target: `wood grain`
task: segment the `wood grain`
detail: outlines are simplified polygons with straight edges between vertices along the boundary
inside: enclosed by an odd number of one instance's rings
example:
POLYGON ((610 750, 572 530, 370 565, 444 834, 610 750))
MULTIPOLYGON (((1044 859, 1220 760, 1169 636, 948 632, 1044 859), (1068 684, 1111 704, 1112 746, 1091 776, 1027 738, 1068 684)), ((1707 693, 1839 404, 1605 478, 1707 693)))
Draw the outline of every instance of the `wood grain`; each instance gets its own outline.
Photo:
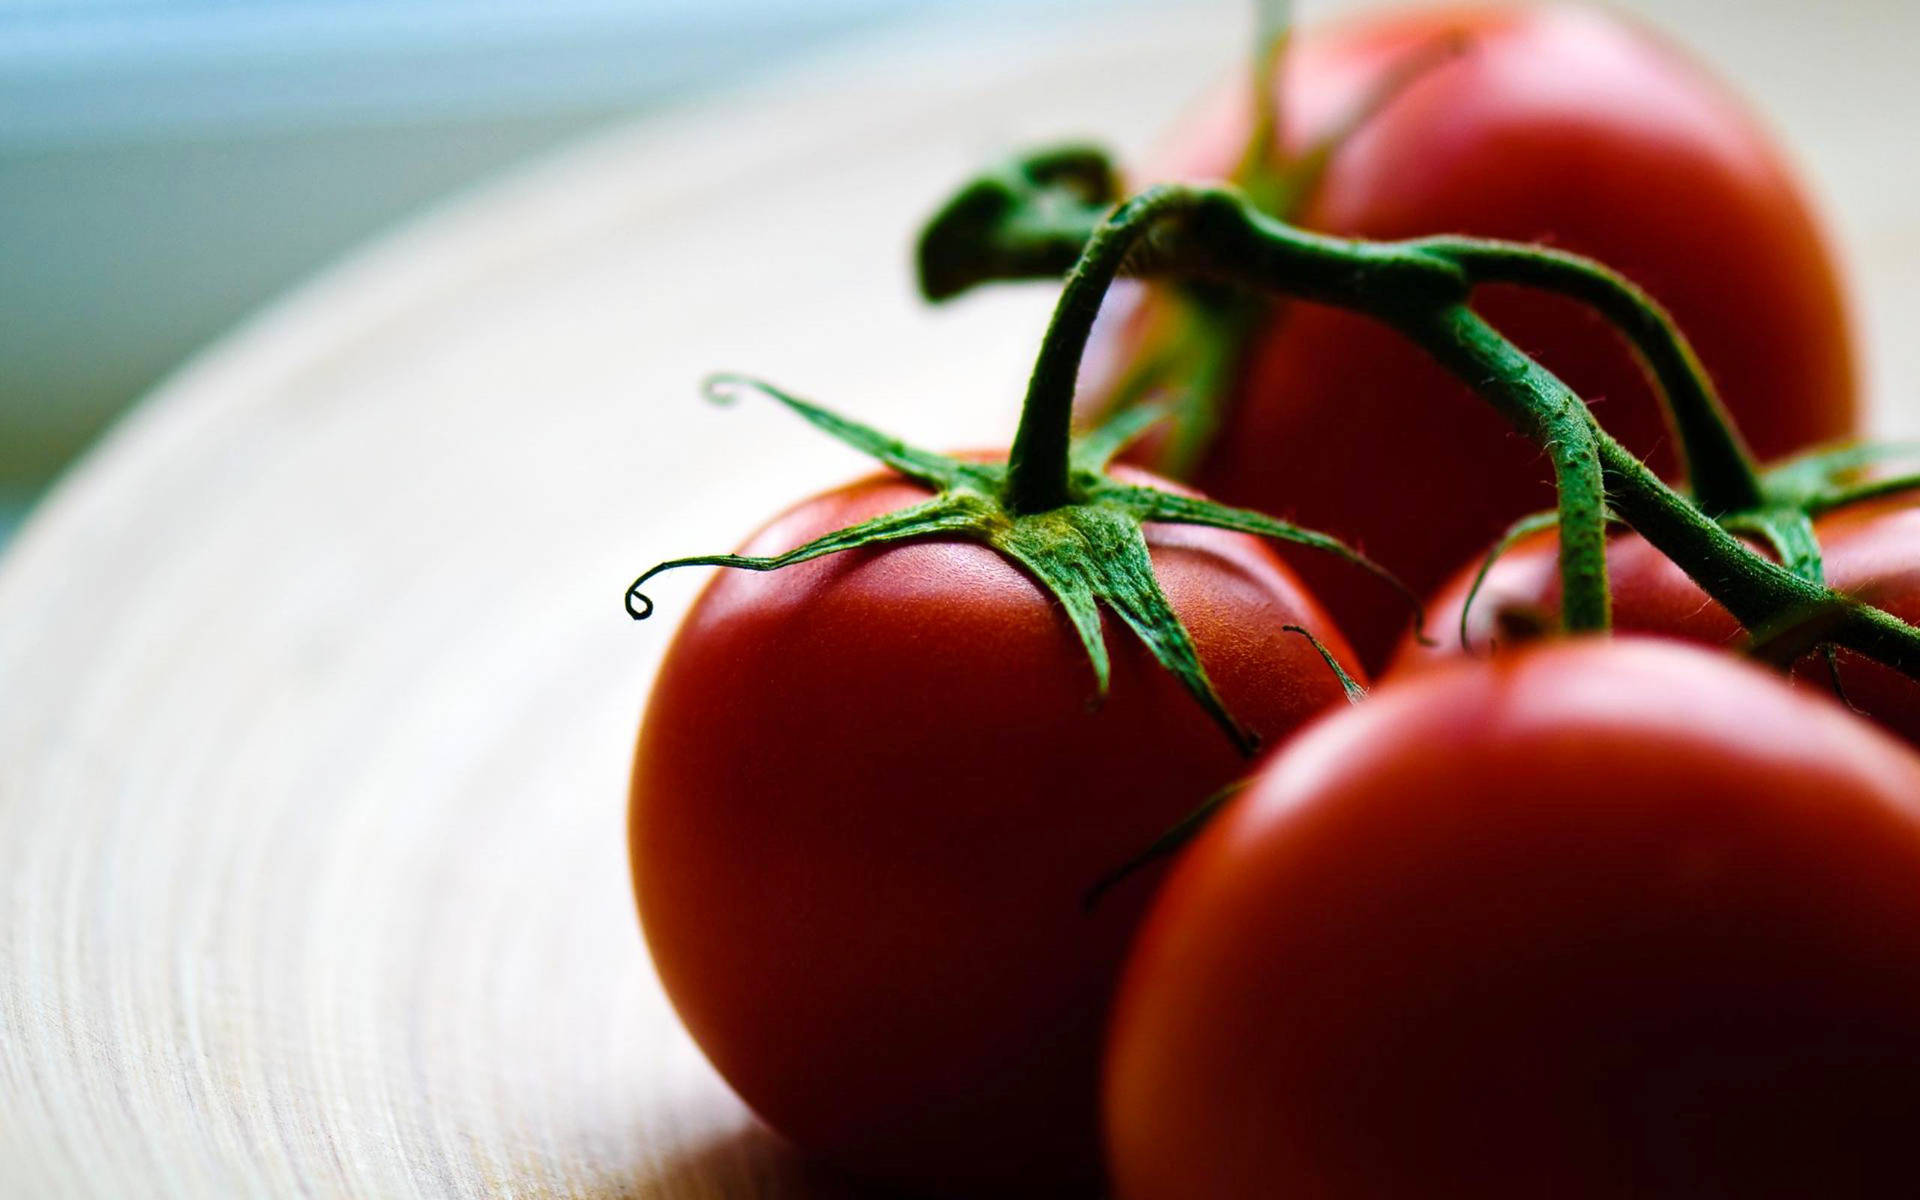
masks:
MULTIPOLYGON (((758 372, 935 446, 1003 441, 1050 298, 1045 288, 1004 291, 931 314, 913 300, 904 257, 916 220, 971 168, 1003 145, 1090 131, 1134 147, 1232 54, 1241 30, 1237 6, 1109 16, 1097 38, 1082 24, 1033 23, 892 42, 677 118, 624 129, 425 218, 269 311, 183 372, 74 474, 20 534, 0 576, 0 1193, 11 1196, 718 1197, 849 1195, 754 1124, 681 1033, 649 972, 631 909, 622 830, 629 744, 655 658, 699 581, 663 580, 657 625, 628 623, 618 596, 636 569, 662 557, 725 547, 780 505, 861 465, 770 407, 715 411, 697 402, 696 379, 717 366, 758 372)), ((1881 249, 1860 271, 1887 346, 1916 310, 1920 223, 1880 200, 1890 159, 1870 142, 1898 125, 1897 110, 1828 154, 1849 238, 1881 249)), ((1754 28, 1753 7, 1694 5, 1682 35, 1751 64, 1792 26, 1754 28)), ((1819 88, 1805 88, 1793 121, 1838 121, 1819 88)), ((1918 370, 1899 350, 1881 385, 1911 396, 1918 370)), ((1861 80, 1881 68, 1802 54, 1861 80)), ((1893 427, 1912 427, 1912 408, 1882 406, 1893 427)))

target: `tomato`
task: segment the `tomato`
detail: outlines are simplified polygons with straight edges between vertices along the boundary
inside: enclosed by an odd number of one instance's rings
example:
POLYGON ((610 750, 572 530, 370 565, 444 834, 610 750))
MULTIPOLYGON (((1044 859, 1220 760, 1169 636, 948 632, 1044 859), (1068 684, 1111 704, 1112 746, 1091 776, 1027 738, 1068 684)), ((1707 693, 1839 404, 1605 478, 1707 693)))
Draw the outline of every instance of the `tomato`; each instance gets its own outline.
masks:
POLYGON ((1161 890, 1126 969, 1113 1020, 1104 1097, 1111 1168, 1120 1200, 1177 1198, 1883 1196, 1911 1190, 1911 1115, 1920 1104, 1920 756, 1876 729, 1730 658, 1667 642, 1588 639, 1541 645, 1487 662, 1454 662, 1383 684, 1364 705, 1332 716, 1279 752, 1187 851, 1161 890))
MULTIPOLYGON (((1334 151, 1319 185, 1290 219, 1311 229, 1379 239, 1453 233, 1542 242, 1601 260, 1639 283, 1676 316, 1757 454, 1766 459, 1854 432, 1857 418, 1851 336, 1835 261, 1799 185, 1770 138, 1738 100, 1667 43, 1616 16, 1574 7, 1403 11, 1302 33, 1284 63, 1280 109, 1285 142, 1297 151, 1356 109, 1366 91, 1453 36, 1465 49, 1416 73, 1334 151)), ((1358 315, 1297 302, 1276 313, 1246 344, 1217 441, 1191 477, 1219 500, 1281 515, 1348 540, 1425 593, 1523 513, 1552 506, 1549 463, 1486 405, 1397 334, 1358 315)), ((1573 303, 1512 288, 1486 287, 1475 307, 1592 403, 1604 426, 1669 476, 1676 465, 1656 401, 1632 357, 1607 326, 1573 303)), ((1231 88, 1175 134, 1136 180, 1224 178, 1248 139, 1242 87, 1231 88)), ((1406 624, 1391 595, 1308 555, 1287 555, 1372 666, 1382 663, 1406 624)), ((1097 398, 1149 326, 1149 313, 1116 304, 1085 389, 1097 398)))
MULTIPOLYGON (((1087 914, 1082 894, 1246 768, 1246 761, 1191 695, 1124 630, 1111 637, 1112 690, 1097 710, 1088 658, 1060 607, 996 551, 966 541, 924 540, 834 555, 768 574, 720 573, 705 591, 667 652, 641 730, 632 784, 631 847, 641 919, 662 984, 694 1038, 744 1101, 799 1146, 866 1177, 962 1195, 1061 1194, 1094 1186, 1099 1170, 1096 1087, 1100 1029, 1123 952, 1154 882, 1152 871, 1130 879, 1087 914)), ((1291 621, 1315 629, 1337 657, 1353 656, 1317 605, 1257 539, 1210 528, 1146 525, 1154 571, 1230 711, 1271 744, 1344 694, 1309 642, 1280 628, 1291 621)), ((805 502, 754 537, 745 554, 772 554, 927 496, 898 477, 877 477, 805 502)))
MULTIPOLYGON (((1910 495, 1848 505, 1814 522, 1830 586, 1912 623, 1920 621, 1920 507, 1910 495)), ((1671 561, 1635 534, 1622 534, 1610 539, 1608 557, 1615 629, 1728 647, 1743 645, 1747 635, 1732 615, 1709 597, 1671 561)), ((1501 611, 1510 608, 1556 617, 1560 598, 1556 537, 1548 532, 1518 543, 1493 566, 1470 612, 1466 649, 1485 652, 1501 611)), ((1920 682, 1844 648, 1836 652, 1840 693, 1867 716, 1916 745, 1920 745, 1920 682)), ((1400 661, 1409 662, 1460 653, 1459 616, 1478 566, 1468 568, 1438 592, 1430 611, 1435 645, 1404 644, 1400 661)), ((1834 697, 1834 674, 1822 651, 1797 662, 1794 673, 1803 690, 1834 697)))

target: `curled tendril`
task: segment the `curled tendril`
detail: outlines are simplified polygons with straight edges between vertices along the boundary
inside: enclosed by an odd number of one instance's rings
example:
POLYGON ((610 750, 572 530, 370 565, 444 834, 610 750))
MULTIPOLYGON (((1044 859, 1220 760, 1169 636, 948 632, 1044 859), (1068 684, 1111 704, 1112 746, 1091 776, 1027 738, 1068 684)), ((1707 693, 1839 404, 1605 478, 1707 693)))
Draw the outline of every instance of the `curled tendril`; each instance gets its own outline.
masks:
POLYGON ((650 598, 643 594, 640 589, 653 572, 649 571, 636 579, 628 588, 625 597, 625 609, 630 618, 637 621, 645 620, 651 616, 654 610, 654 605, 650 598))
POLYGON ((636 620, 643 620, 652 613, 654 605, 640 590, 653 577, 670 570, 692 566, 716 566, 755 572, 773 571, 824 556, 864 546, 943 534, 966 535, 978 529, 988 502, 969 492, 949 492, 903 509, 892 511, 825 535, 779 555, 761 557, 729 554, 691 556, 657 563, 630 583, 626 596, 627 613, 636 620))

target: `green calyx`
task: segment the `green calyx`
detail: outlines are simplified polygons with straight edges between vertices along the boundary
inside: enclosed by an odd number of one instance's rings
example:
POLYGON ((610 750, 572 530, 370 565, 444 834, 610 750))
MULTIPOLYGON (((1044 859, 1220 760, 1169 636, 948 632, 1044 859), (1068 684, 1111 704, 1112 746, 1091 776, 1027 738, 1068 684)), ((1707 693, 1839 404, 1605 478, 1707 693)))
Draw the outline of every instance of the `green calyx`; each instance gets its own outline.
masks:
POLYGON ((1092 665, 1098 700, 1109 688, 1110 664, 1100 610, 1110 610, 1187 689, 1244 755, 1253 753, 1258 738, 1233 718, 1209 681, 1190 637, 1157 583, 1141 523, 1148 521, 1213 526, 1305 545, 1335 555, 1400 587, 1383 569, 1331 538, 1257 513, 1120 481, 1106 473, 1112 458, 1153 422, 1153 413, 1135 412, 1071 444, 1066 461, 1064 502, 1026 512, 1011 503, 1013 469, 1009 463, 968 461, 921 450, 760 381, 725 375, 708 379, 705 391, 722 403, 743 387, 766 394, 826 433, 936 493, 926 502, 869 519, 776 556, 707 555, 669 560, 647 570, 627 589, 627 612, 637 620, 650 616, 654 606, 641 590, 656 574, 686 566, 717 566, 756 571, 775 570, 845 550, 922 538, 960 539, 987 545, 1017 564, 1059 603, 1092 665))

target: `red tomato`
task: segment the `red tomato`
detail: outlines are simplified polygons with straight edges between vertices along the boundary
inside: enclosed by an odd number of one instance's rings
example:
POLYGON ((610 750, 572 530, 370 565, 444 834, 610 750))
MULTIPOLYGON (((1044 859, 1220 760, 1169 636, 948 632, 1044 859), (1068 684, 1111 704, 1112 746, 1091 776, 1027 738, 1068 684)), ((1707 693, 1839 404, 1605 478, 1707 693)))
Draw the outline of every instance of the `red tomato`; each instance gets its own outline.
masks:
POLYGON ((1911 1191, 1912 1114, 1920 1109, 1920 758, 1888 736, 1735 660, 1671 643, 1588 640, 1543 645, 1489 662, 1458 662, 1385 684, 1360 707, 1332 716, 1279 752, 1187 851, 1160 892, 1128 964, 1114 1012, 1104 1096, 1110 1164, 1120 1200, 1265 1197, 1878 1197, 1911 1191))
MULTIPOLYGON (((1285 142, 1297 149, 1333 126, 1398 66, 1458 34, 1466 49, 1419 75, 1338 148, 1318 189, 1292 218, 1308 228, 1375 239, 1454 233, 1541 242, 1599 259, 1635 280, 1674 313, 1759 456, 1770 459, 1856 430, 1851 336, 1835 263, 1796 180, 1767 135, 1741 103, 1667 43, 1616 16, 1579 8, 1460 8, 1390 14, 1303 33, 1287 58, 1282 85, 1285 142)), ((1312 305, 1290 304, 1251 343, 1218 441, 1193 478, 1221 501, 1271 512, 1348 539, 1424 593, 1523 513, 1551 506, 1550 464, 1469 391, 1402 338, 1366 318, 1312 305)), ((1667 475, 1676 468, 1657 403, 1630 354, 1603 323, 1572 303, 1511 288, 1487 288, 1475 307, 1591 402, 1605 427, 1667 475)), ((1369 665, 1380 666, 1406 624, 1392 594, 1323 560, 1288 552, 1289 561, 1332 611, 1369 665)), ((1247 140, 1243 93, 1235 87, 1175 135, 1141 179, 1225 177, 1247 140)), ((1097 354, 1088 392, 1096 396, 1144 316, 1107 322, 1120 342, 1097 354)))
MULTIPOLYGON (((1814 526, 1823 551, 1828 583, 1837 590, 1884 609, 1911 623, 1920 622, 1920 509, 1911 495, 1851 505, 1820 518, 1814 526)), ((1736 646, 1746 639, 1740 624, 1667 558, 1636 535, 1621 534, 1610 541, 1608 555, 1615 629, 1672 637, 1714 646, 1736 646)), ((1467 649, 1486 650, 1501 609, 1516 608, 1555 618, 1560 602, 1557 538, 1550 532, 1519 543, 1496 563, 1470 611, 1467 649)), ((1853 652, 1841 649, 1837 656, 1841 689, 1848 700, 1872 719, 1916 745, 1920 745, 1920 682, 1853 652)), ((1404 644, 1400 661, 1407 662, 1460 653, 1459 616, 1478 564, 1464 571, 1439 592, 1431 610, 1429 629, 1435 645, 1404 644)), ((1833 676, 1823 653, 1812 653, 1795 665, 1795 677, 1802 689, 1834 697, 1833 676)))
MULTIPOLYGON (((1111 622, 1112 691, 1096 711, 1093 673, 1065 615, 1022 571, 980 544, 932 540, 841 554, 770 574, 720 573, 705 591, 667 652, 641 731, 633 780, 631 846, 641 918, 660 978, 693 1037, 747 1104, 802 1147, 865 1176, 961 1195, 1056 1194, 1092 1187, 1099 1173, 1096 1084, 1100 1029, 1124 949, 1153 886, 1151 872, 1127 882, 1088 915, 1082 893, 1247 768, 1219 727, 1139 643, 1111 622)), ((1146 526, 1157 575, 1229 710, 1271 744, 1344 694, 1307 640, 1281 631, 1288 621, 1314 628, 1341 659, 1353 657, 1317 605, 1258 540, 1207 528, 1146 526)), ((808 500, 755 536, 745 553, 770 554, 926 497, 922 488, 885 476, 808 500)))

